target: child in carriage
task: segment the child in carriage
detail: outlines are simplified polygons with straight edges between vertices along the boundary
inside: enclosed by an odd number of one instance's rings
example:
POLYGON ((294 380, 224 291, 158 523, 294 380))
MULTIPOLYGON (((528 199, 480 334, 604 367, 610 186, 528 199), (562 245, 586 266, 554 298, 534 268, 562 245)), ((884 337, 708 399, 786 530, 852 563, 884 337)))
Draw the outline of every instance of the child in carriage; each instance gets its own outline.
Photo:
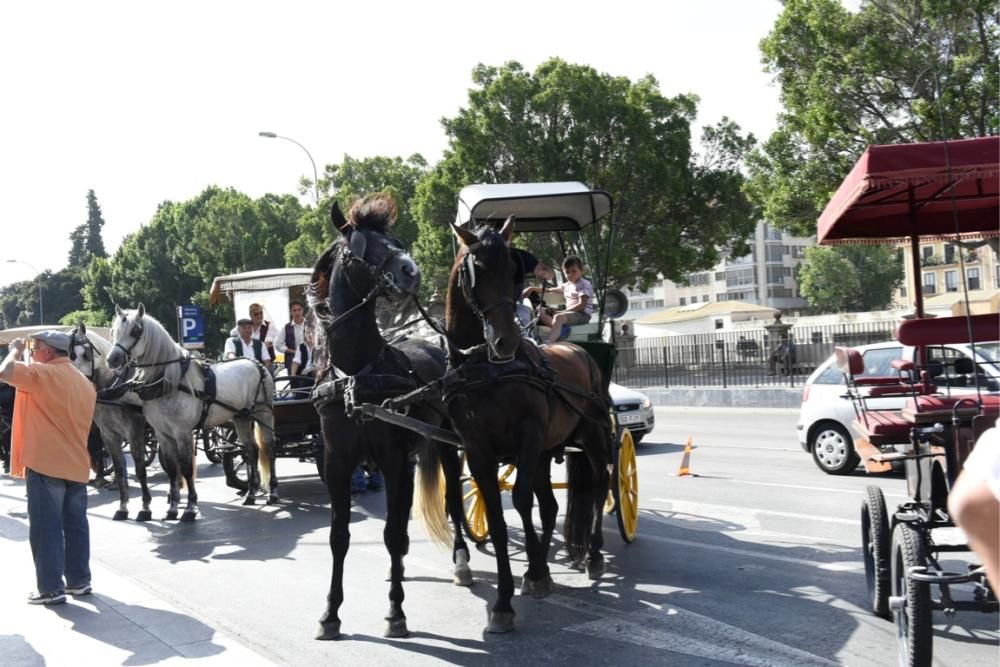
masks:
MULTIPOLYGON (((574 326, 588 323, 593 312, 594 292, 591 282, 583 277, 583 261, 577 256, 568 256, 563 262, 563 272, 567 281, 549 291, 562 293, 566 301, 566 310, 558 311, 543 309, 540 313, 539 322, 551 328, 546 343, 553 343, 559 340, 563 326, 574 326)), ((523 295, 541 292, 539 287, 528 287, 523 295)))

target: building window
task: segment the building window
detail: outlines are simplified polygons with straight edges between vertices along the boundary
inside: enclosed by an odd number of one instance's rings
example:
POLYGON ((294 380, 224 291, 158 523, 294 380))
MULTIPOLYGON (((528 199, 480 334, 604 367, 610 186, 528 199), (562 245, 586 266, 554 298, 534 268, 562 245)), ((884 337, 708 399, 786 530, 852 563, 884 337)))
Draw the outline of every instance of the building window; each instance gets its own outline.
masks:
POLYGON ((931 295, 936 293, 936 275, 933 273, 923 273, 923 290, 925 294, 931 295))
POLYGON ((784 267, 780 266, 767 266, 767 280, 768 284, 779 285, 784 285, 784 267))
POLYGON ((765 240, 776 240, 780 241, 782 238, 782 233, 780 229, 773 228, 771 225, 764 224, 764 236, 765 240))
POLYGON ((681 306, 685 306, 686 304, 686 298, 684 297, 680 297, 679 301, 679 305, 681 306))
POLYGON ((717 319, 714 321, 715 327, 715 329, 722 329, 724 326, 724 321, 721 319, 717 319))
POLYGON ((980 272, 979 268, 968 268, 966 273, 968 289, 970 290, 981 290, 980 279, 980 272))
POLYGON ((945 271, 944 278, 945 276, 945 287, 947 292, 957 292, 958 290, 957 271, 951 270, 949 271, 945 271))
POLYGON ((921 255, 923 260, 927 260, 933 256, 933 250, 934 250, 933 246, 926 245, 921 247, 921 255))
POLYGON ((781 262, 783 258, 782 246, 776 245, 769 245, 765 247, 766 257, 766 262, 781 262))
POLYGON ((956 253, 956 247, 952 244, 945 244, 944 253, 945 260, 945 264, 951 264, 955 263, 956 253))

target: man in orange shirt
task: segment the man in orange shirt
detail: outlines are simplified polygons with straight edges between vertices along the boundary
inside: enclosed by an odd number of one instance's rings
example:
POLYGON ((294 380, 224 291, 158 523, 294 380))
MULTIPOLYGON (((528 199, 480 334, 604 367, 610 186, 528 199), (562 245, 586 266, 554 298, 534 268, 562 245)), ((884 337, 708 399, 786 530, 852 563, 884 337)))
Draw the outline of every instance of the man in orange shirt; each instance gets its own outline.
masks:
POLYGON ((33 336, 31 349, 33 364, 22 362, 25 341, 19 338, 10 343, 10 352, 0 365, 0 379, 18 389, 14 409, 11 460, 11 475, 25 478, 28 498, 29 539, 36 570, 37 592, 29 596, 28 603, 45 605, 65 603, 65 594, 84 595, 91 593, 89 525, 87 517, 87 485, 90 470, 87 442, 96 402, 96 391, 88 379, 77 370, 68 357, 70 335, 49 329, 33 336))

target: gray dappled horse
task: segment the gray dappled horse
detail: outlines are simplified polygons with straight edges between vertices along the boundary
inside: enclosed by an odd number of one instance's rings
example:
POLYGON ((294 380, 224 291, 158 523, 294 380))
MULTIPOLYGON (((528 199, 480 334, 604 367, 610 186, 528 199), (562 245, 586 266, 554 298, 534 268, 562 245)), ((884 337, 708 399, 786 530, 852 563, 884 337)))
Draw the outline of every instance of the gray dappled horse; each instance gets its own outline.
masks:
POLYGON ((194 482, 194 452, 193 431, 198 428, 210 428, 233 421, 247 461, 248 491, 243 504, 252 506, 260 483, 259 462, 269 480, 269 503, 277 502, 277 481, 274 470, 274 381, 269 372, 255 360, 243 358, 213 363, 208 370, 172 339, 160 322, 146 312, 141 302, 136 309, 123 310, 116 306, 116 315, 111 331, 112 346, 105 356, 110 369, 120 369, 128 362, 139 370, 137 392, 142 401, 145 418, 155 431, 160 450, 161 462, 170 480, 168 519, 176 519, 180 497, 179 478, 183 478, 188 490, 188 501, 181 520, 193 520, 197 514, 197 495, 194 482), (214 375, 215 396, 206 394, 206 378, 209 371, 214 375))
MULTIPOLYGON (((346 414, 345 406, 360 403, 377 404, 440 378, 445 372, 445 352, 423 339, 409 339, 390 345, 381 334, 376 319, 376 301, 380 296, 395 301, 416 293, 420 277, 416 264, 387 230, 396 217, 395 202, 386 194, 371 195, 352 206, 349 223, 335 205, 330 215, 341 236, 316 260, 309 292, 311 311, 317 319, 317 336, 327 361, 319 371, 314 395, 325 441, 324 476, 331 500, 330 545, 333 561, 331 581, 317 639, 329 640, 341 637, 339 611, 344 599, 344 563, 350 545, 351 473, 364 458, 372 459, 385 478, 386 525, 382 536, 391 560, 386 636, 399 637, 409 634, 403 609, 403 559, 409 547, 408 524, 414 493, 414 480, 408 467, 410 454, 417 451, 420 467, 418 506, 428 531, 451 545, 456 585, 472 585, 469 552, 461 534, 463 517, 460 458, 453 447, 439 446, 415 432, 377 420, 362 421, 346 414), (446 477, 446 501, 452 524, 450 531, 439 487, 439 460, 446 477)), ((441 424, 445 418, 439 398, 410 404, 408 415, 428 424, 441 424)))
POLYGON ((70 358, 73 363, 94 385, 98 395, 93 419, 99 428, 104 446, 110 454, 114 468, 115 484, 119 492, 119 507, 113 517, 114 521, 127 519, 129 494, 126 468, 122 444, 124 440, 128 440, 135 467, 135 476, 139 481, 142 492, 142 509, 136 517, 140 522, 151 519, 150 507, 151 496, 148 488, 145 457, 145 422, 139 397, 130 388, 122 372, 116 372, 109 368, 104 357, 112 347, 111 342, 81 324, 71 334, 70 358))

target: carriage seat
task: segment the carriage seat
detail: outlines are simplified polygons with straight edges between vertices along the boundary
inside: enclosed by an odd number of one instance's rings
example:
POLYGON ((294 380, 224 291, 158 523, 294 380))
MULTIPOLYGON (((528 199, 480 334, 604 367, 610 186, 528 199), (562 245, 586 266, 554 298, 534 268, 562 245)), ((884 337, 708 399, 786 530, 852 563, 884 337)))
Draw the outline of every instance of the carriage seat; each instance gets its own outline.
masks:
MULTIPOLYGON (((570 341, 583 342, 600 333, 598 322, 592 316, 592 320, 586 324, 563 327, 569 331, 562 339, 570 341)), ((537 332, 538 338, 543 341, 546 340, 551 328, 543 325, 537 325, 537 332)))

